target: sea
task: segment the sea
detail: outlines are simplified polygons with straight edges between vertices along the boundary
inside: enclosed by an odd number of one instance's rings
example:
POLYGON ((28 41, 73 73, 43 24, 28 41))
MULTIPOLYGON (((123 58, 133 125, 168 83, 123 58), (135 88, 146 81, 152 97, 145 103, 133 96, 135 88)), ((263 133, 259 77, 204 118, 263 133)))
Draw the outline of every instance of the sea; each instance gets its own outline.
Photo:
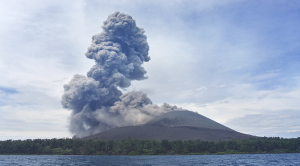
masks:
POLYGON ((220 166, 224 165, 243 166, 261 165, 265 166, 268 165, 273 166, 280 165, 300 165, 300 153, 291 153, 289 154, 242 154, 220 155, 161 155, 139 156, 104 156, 100 155, 96 156, 66 155, 0 155, 0 165, 3 166, 71 166, 119 166, 117 165, 126 166, 187 166, 210 165, 216 165, 220 166))

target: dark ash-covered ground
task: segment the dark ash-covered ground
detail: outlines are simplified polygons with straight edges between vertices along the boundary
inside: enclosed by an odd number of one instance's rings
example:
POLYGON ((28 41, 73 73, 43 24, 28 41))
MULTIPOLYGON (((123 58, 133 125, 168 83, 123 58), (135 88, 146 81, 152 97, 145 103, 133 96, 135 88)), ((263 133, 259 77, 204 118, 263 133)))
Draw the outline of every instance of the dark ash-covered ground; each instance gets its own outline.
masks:
POLYGON ((237 139, 246 139, 254 136, 237 132, 208 118, 196 113, 189 111, 172 111, 164 114, 156 118, 141 126, 128 126, 115 128, 96 134, 85 137, 82 139, 108 139, 121 140, 130 138, 133 139, 162 140, 193 140, 200 139, 204 141, 215 141, 224 140, 222 141, 237 139))
POLYGON ((244 134, 234 131, 225 130, 219 129, 214 129, 202 128, 182 126, 183 127, 172 127, 150 126, 128 126, 122 127, 112 129, 93 135, 82 138, 85 139, 108 139, 121 140, 129 138, 134 139, 162 140, 193 140, 200 139, 204 141, 213 141, 239 139, 246 139, 254 136, 244 134))

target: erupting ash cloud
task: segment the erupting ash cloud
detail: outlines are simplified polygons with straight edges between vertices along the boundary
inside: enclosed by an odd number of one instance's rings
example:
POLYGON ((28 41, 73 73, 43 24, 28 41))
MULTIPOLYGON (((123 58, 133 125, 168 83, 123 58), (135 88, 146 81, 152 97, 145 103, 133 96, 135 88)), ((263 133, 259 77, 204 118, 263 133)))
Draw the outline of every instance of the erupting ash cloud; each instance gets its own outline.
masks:
POLYGON ((101 132, 111 128, 125 126, 142 124, 163 113, 182 109, 175 106, 171 106, 165 103, 161 106, 154 105, 144 92, 135 92, 135 91, 124 94, 116 87, 125 88, 131 86, 131 80, 141 80, 146 79, 146 71, 142 66, 143 62, 147 62, 151 59, 148 55, 149 47, 146 36, 143 29, 136 26, 136 22, 130 15, 118 12, 110 14, 102 27, 103 32, 92 37, 92 43, 85 55, 87 58, 94 59, 96 64, 88 72, 86 76, 76 74, 68 84, 64 85, 64 93, 61 102, 64 108, 73 109, 70 118, 69 130, 77 136, 81 137, 101 132))

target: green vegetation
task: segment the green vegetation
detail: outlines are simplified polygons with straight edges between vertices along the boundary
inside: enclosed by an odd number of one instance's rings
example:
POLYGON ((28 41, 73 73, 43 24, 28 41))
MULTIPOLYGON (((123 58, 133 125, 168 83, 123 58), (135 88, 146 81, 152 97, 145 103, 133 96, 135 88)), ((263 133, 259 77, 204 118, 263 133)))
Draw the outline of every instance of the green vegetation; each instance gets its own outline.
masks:
POLYGON ((16 155, 21 154, 36 154, 59 155, 159 155, 166 154, 170 155, 183 154, 229 154, 252 153, 300 153, 300 138, 286 139, 275 137, 270 138, 264 137, 259 138, 254 138, 239 140, 225 141, 211 142, 198 140, 180 141, 182 140, 172 141, 164 140, 160 141, 142 140, 133 140, 129 138, 126 140, 119 141, 113 140, 96 140, 98 139, 91 140, 69 139, 70 138, 62 139, 42 139, 12 140, 0 141, 0 154, 5 155, 12 154, 16 155))

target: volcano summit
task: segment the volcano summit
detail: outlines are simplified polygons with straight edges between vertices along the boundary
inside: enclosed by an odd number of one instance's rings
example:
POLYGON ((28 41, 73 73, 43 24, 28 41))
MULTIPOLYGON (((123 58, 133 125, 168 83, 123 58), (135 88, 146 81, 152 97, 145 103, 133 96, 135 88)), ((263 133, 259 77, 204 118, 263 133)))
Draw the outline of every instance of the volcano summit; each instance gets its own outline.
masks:
POLYGON ((137 126, 130 126, 115 128, 93 135, 83 138, 86 139, 112 139, 121 140, 129 138, 136 139, 161 140, 193 140, 200 139, 206 141, 233 140, 231 139, 244 139, 249 138, 254 136, 240 133, 233 130, 199 114, 189 111, 172 111, 155 118, 143 125, 137 126))

